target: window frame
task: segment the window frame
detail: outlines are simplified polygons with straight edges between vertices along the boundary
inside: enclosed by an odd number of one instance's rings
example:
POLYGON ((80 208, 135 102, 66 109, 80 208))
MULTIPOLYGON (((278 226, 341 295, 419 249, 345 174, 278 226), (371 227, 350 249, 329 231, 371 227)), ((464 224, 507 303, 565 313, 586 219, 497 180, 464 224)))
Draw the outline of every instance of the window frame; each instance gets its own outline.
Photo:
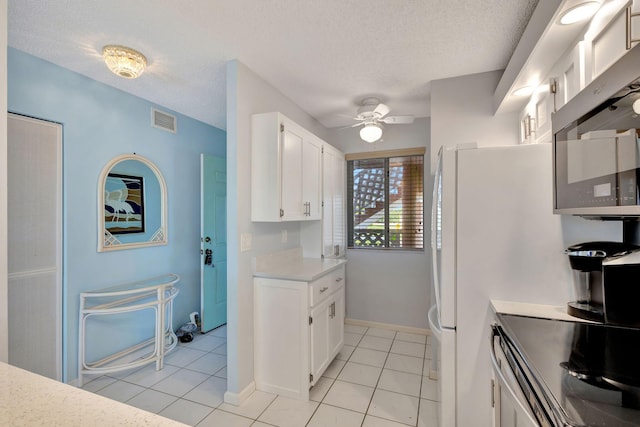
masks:
POLYGON ((424 240, 425 236, 424 227, 425 221, 424 192, 425 182, 425 161, 426 147, 415 148, 346 154, 345 158, 347 164, 347 249, 382 250, 418 252, 425 252, 425 247, 424 240), (389 177, 390 163, 390 158, 405 157, 410 157, 413 156, 422 156, 422 169, 421 173, 422 185, 422 225, 421 229, 422 247, 410 247, 406 246, 396 247, 390 246, 390 181, 389 177), (353 161, 364 160, 375 160, 383 158, 384 164, 384 246, 354 246, 354 233, 355 219, 354 214, 353 161))

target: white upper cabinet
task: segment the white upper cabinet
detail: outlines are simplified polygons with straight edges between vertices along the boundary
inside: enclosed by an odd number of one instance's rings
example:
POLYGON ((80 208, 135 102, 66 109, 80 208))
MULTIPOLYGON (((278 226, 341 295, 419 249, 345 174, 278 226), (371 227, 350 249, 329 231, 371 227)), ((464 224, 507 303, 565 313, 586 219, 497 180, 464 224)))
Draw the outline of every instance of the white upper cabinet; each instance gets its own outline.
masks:
POLYGON ((345 178, 346 172, 346 166, 344 154, 328 144, 325 144, 323 154, 323 236, 322 255, 325 257, 342 257, 345 255, 346 239, 345 221, 346 217, 346 182, 345 178))
POLYGON ((321 166, 323 141, 279 112, 253 115, 252 120, 252 168, 251 172, 252 188, 252 221, 264 222, 320 220, 322 215, 321 198, 321 166))
POLYGON ((638 13, 640 2, 636 0, 627 3, 619 2, 618 8, 610 7, 606 19, 593 20, 584 38, 585 48, 585 84, 588 84, 619 59, 635 44, 630 41, 638 38, 640 27, 640 18, 634 18, 628 19, 628 14, 638 13))
POLYGON ((551 127, 552 113, 563 107, 591 82, 627 53, 629 49, 635 45, 640 37, 640 0, 631 1, 611 1, 602 6, 596 15, 585 27, 552 67, 537 90, 528 101, 526 105, 520 112, 520 143, 532 143, 551 142, 553 138, 551 127))
POLYGON ((565 105, 571 99, 580 92, 585 85, 584 70, 584 48, 585 42, 581 41, 576 44, 568 54, 563 57, 555 66, 555 73, 558 77, 555 78, 556 85, 555 104, 555 108, 558 109, 565 105))

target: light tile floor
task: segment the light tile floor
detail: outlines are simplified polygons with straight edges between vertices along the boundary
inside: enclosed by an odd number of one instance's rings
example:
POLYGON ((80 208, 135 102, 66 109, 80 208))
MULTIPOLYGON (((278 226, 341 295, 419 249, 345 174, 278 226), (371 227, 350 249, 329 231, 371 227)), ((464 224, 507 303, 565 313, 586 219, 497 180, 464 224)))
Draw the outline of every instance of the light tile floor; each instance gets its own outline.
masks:
POLYGON ((223 396, 226 389, 226 325, 206 334, 196 334, 192 343, 180 344, 166 357, 164 370, 156 371, 154 363, 136 370, 101 376, 86 383, 84 389, 190 425, 202 427, 216 426, 233 427, 237 426, 320 427, 336 426, 345 427, 398 427, 405 426, 436 427, 436 382, 428 378, 431 350, 430 337, 384 329, 347 325, 345 327, 345 346, 311 391, 311 399, 306 402, 257 391, 240 407, 223 403, 223 396))

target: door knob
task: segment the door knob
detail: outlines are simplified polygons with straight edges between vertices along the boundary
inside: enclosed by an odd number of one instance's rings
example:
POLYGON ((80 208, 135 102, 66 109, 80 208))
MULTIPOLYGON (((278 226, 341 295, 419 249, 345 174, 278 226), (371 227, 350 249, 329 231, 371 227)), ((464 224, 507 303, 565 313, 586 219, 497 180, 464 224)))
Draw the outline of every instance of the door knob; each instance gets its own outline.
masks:
POLYGON ((207 243, 211 242, 211 238, 208 236, 205 237, 205 242, 207 243))

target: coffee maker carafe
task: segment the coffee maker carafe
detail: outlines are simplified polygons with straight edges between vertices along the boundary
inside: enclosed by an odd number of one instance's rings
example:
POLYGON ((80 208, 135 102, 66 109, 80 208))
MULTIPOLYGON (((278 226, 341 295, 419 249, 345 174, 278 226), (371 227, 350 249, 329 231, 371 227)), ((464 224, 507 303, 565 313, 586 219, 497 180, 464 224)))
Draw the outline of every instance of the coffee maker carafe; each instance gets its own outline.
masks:
POLYGON ((618 242, 586 242, 570 246, 565 252, 569 257, 570 263, 573 270, 573 283, 576 296, 576 300, 568 303, 567 311, 570 315, 584 319, 602 322, 604 321, 602 263, 606 258, 622 255, 639 248, 635 245, 618 242))

